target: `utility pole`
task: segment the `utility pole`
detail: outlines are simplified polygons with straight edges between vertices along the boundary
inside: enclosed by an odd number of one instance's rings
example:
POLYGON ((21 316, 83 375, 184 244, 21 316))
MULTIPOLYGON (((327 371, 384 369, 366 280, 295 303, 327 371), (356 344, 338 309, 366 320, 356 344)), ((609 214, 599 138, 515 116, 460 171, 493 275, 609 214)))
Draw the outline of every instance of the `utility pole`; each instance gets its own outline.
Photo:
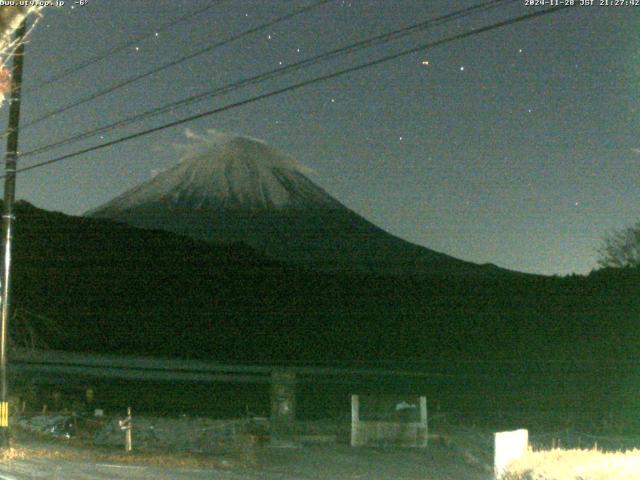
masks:
POLYGON ((9 447, 9 412, 7 370, 7 358, 8 326, 10 315, 10 278, 11 256, 11 244, 13 233, 13 205, 15 194, 15 186, 17 162, 20 107, 23 65, 24 51, 24 39, 26 32, 26 18, 17 30, 15 36, 17 47, 13 56, 12 78, 9 111, 8 135, 5 162, 4 209, 3 213, 4 265, 2 280, 1 318, 0 331, 0 447, 9 447))

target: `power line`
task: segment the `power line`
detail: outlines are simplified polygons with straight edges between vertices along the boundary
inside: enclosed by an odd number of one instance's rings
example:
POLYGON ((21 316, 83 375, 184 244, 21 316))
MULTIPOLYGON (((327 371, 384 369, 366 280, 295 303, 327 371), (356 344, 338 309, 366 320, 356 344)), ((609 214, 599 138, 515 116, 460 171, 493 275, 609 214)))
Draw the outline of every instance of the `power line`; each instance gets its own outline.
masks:
POLYGON ((568 5, 555 7, 523 15, 458 34, 439 40, 408 49, 362 64, 301 82, 247 99, 233 103, 152 128, 114 140, 83 149, 26 167, 20 168, 16 172, 24 172, 62 161, 144 136, 196 120, 278 95, 299 89, 306 86, 335 78, 396 59, 425 49, 431 48, 506 26, 518 23, 562 10, 569 7, 568 5))
POLYGON ((396 30, 369 38, 304 60, 251 77, 219 87, 213 90, 194 95, 185 99, 158 107, 146 112, 129 117, 108 125, 69 137, 54 143, 45 145, 21 154, 23 158, 32 155, 42 153, 51 149, 87 138, 146 119, 159 115, 168 111, 233 91, 251 84, 259 83, 269 79, 275 78, 306 67, 314 65, 320 62, 376 45, 398 39, 430 27, 465 17, 470 14, 495 8, 501 4, 513 2, 516 0, 492 0, 487 2, 463 9, 396 30))
POLYGON ((247 36, 307 12, 324 4, 328 3, 333 0, 320 0, 306 7, 294 10, 292 12, 228 38, 198 50, 192 53, 161 65, 146 72, 135 76, 92 94, 79 100, 49 112, 25 124, 22 128, 27 128, 79 106, 111 93, 131 84, 192 59, 205 53, 207 53, 247 36))
POLYGON ((65 70, 44 81, 38 82, 38 85, 29 93, 34 93, 51 84, 87 68, 90 66, 130 48, 147 39, 156 36, 156 33, 169 29, 176 25, 199 15, 209 10, 225 0, 215 0, 206 6, 179 17, 156 28, 153 32, 140 35, 130 41, 115 47, 101 54, 96 55, 65 70))

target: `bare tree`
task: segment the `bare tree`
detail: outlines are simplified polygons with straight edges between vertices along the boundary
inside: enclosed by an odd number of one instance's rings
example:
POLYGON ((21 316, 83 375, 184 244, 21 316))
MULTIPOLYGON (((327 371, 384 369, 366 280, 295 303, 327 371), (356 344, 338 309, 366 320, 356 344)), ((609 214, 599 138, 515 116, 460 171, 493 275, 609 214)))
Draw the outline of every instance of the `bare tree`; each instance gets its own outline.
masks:
POLYGON ((601 267, 610 267, 619 268, 640 266, 640 220, 633 225, 624 229, 613 232, 606 237, 598 251, 599 254, 598 263, 601 267))
MULTIPOLYGON (((44 7, 40 6, 2 6, 0 9, 0 107, 11 88, 11 73, 7 66, 20 41, 24 42, 37 22, 34 22, 21 40, 12 37, 14 33, 28 15, 35 14, 40 16, 39 12, 44 7)), ((32 3, 26 1, 23 3, 32 3)))
POLYGON ((31 6, 14 6, 6 7, 0 7, 0 53, 6 53, 6 50, 10 48, 12 44, 11 36, 27 15, 34 12, 38 12, 43 7, 31 6))

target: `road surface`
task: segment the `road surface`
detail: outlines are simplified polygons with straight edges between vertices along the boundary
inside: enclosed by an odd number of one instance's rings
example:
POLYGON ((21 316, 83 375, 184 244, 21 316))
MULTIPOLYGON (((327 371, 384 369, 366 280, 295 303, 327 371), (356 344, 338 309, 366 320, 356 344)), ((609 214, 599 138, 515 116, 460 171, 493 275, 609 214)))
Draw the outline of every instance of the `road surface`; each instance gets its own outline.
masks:
POLYGON ((253 457, 253 465, 247 467, 211 468, 189 468, 124 464, 45 457, 16 459, 0 464, 0 480, 48 479, 53 480, 120 480, 185 480, 189 479, 232 480, 379 480, 489 480, 491 476, 486 467, 469 462, 460 454, 445 447, 436 446, 424 449, 356 449, 346 446, 328 446, 285 449, 258 448, 253 457))

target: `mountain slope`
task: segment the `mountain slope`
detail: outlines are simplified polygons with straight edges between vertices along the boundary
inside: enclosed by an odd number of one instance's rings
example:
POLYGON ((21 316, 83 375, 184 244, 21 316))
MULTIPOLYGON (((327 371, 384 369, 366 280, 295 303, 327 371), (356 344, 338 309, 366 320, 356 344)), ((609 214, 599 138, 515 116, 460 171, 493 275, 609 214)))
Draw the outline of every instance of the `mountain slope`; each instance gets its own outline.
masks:
MULTIPOLYGON (((32 327, 42 333, 45 318, 60 326, 64 335, 45 338, 51 348, 79 351, 195 357, 233 361, 268 361, 340 359, 414 358, 425 350, 455 357, 458 347, 482 352, 505 321, 523 325, 515 316, 493 320, 485 316, 496 308, 501 312, 518 311, 539 299, 531 290, 533 278, 516 276, 478 280, 462 276, 451 279, 375 275, 357 272, 320 273, 293 267, 264 258, 243 245, 216 245, 167 232, 140 229, 108 220, 76 217, 44 211, 23 202, 16 205, 16 240, 14 244, 14 307, 36 313, 32 327), (472 316, 490 320, 465 345, 472 316)), ((541 278, 542 283, 556 280, 541 278)))
POLYGON ((343 205, 310 180, 294 160, 257 140, 212 132, 204 141, 204 148, 189 151, 177 165, 85 215, 96 218, 107 218, 148 229, 161 229, 216 243, 243 242, 260 252, 276 259, 321 270, 347 270, 389 273, 486 274, 499 272, 496 267, 475 265, 407 242, 387 233, 343 205))

